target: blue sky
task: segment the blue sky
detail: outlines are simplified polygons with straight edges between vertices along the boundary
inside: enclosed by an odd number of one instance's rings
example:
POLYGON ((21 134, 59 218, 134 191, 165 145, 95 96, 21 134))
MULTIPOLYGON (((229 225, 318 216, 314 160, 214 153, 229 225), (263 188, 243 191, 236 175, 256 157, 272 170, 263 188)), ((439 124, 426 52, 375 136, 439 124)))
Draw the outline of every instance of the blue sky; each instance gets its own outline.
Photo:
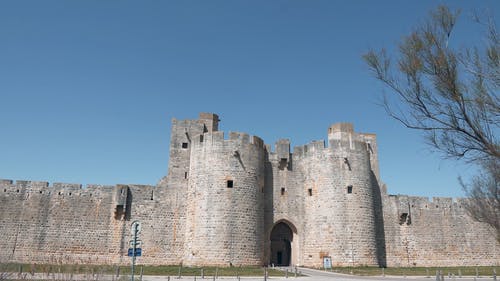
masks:
POLYGON ((500 1, 268 1, 0 1, 0 178, 61 182, 109 184, 125 183, 154 184, 167 172, 170 119, 195 119, 199 112, 214 112, 221 116, 221 130, 246 132, 262 137, 269 145, 281 138, 291 138, 292 146, 326 138, 326 130, 332 122, 353 122, 357 131, 377 133, 382 180, 387 184, 390 193, 429 196, 463 196, 457 180, 459 174, 468 177, 474 169, 442 158, 428 151, 419 133, 405 128, 389 118, 377 103, 384 88, 372 78, 360 56, 370 48, 394 50, 398 41, 424 20, 429 10, 442 3, 462 10, 454 44, 461 46, 480 39, 476 27, 469 21, 471 10, 499 12, 500 1))

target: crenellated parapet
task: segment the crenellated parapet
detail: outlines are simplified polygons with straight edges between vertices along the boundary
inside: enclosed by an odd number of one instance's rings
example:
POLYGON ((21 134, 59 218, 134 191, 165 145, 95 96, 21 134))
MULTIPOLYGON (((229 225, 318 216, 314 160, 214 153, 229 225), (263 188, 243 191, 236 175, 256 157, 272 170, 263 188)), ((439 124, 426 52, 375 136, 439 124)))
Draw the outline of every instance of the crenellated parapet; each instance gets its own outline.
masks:
POLYGON ((124 219, 127 212, 131 204, 127 197, 130 193, 128 185, 115 185, 117 186, 105 185, 89 184, 85 186, 81 184, 71 183, 63 183, 57 182, 50 184, 44 181, 33 181, 19 180, 15 181, 6 179, 0 179, 0 192, 5 196, 12 196, 20 200, 37 200, 43 198, 49 202, 57 203, 78 201, 92 203, 97 200, 111 200, 115 214, 115 219, 124 219))
POLYGON ((251 145, 258 149, 265 149, 264 143, 262 139, 256 136, 252 136, 246 133, 236 132, 229 132, 227 139, 223 131, 213 131, 211 132, 205 132, 201 134, 194 136, 191 142, 191 144, 197 147, 202 146, 208 145, 217 146, 226 146, 231 145, 238 146, 249 146, 251 145))
POLYGON ((388 200, 395 202, 398 202, 399 205, 403 204, 404 205, 409 205, 412 207, 424 209, 454 208, 462 208, 468 199, 464 198, 444 197, 429 197, 417 196, 403 195, 397 194, 399 195, 387 195, 388 200))
POLYGON ((354 132, 352 124, 348 123, 337 123, 330 126, 328 130, 328 140, 316 140, 303 145, 294 146, 293 153, 290 149, 290 141, 286 139, 281 139, 276 142, 274 152, 270 152, 269 159, 280 162, 292 162, 311 157, 317 157, 323 155, 332 155, 337 158, 345 159, 349 161, 348 156, 351 154, 365 154, 369 156, 370 166, 378 181, 379 179, 378 156, 376 138, 376 134, 358 133, 354 132))
POLYGON ((6 179, 0 179, 0 192, 21 193, 34 193, 55 196, 90 196, 98 197, 104 195, 112 194, 113 190, 119 188, 116 186, 91 184, 84 186, 82 184, 70 183, 63 183, 57 182, 50 184, 44 181, 33 181, 19 180, 15 181, 6 179))
POLYGON ((468 199, 464 198, 438 197, 433 197, 431 198, 427 197, 403 195, 389 195, 384 197, 385 204, 387 213, 395 213, 401 220, 401 222, 410 221, 412 216, 422 215, 422 213, 429 214, 449 215, 453 213, 458 214, 465 214, 466 210, 465 206, 468 199))

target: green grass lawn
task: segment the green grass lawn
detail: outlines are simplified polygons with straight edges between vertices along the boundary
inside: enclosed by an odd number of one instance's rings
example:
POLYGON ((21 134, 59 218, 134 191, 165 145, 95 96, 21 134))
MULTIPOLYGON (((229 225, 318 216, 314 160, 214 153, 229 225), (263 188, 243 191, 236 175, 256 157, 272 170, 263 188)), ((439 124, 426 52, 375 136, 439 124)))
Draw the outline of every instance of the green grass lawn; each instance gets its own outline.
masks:
MULTIPOLYGON (((202 272, 206 276, 263 276, 264 272, 264 268, 260 267, 217 267, 191 267, 169 266, 155 266, 145 265, 143 266, 139 264, 135 268, 135 274, 139 275, 142 270, 143 275, 179 276, 179 271, 182 276, 201 276, 202 272)), ((116 274, 119 270, 119 275, 129 275, 131 272, 131 266, 125 266, 75 265, 46 265, 36 264, 32 265, 28 264, 0 264, 0 272, 20 272, 29 273, 34 272, 38 273, 75 274, 97 274, 101 275, 116 274)), ((268 276, 283 276, 286 274, 282 271, 268 268, 268 276)))
MULTIPOLYGON (((435 276, 437 270, 441 270, 443 275, 468 276, 476 276, 476 269, 479 276, 492 276, 494 269, 500 275, 500 266, 494 267, 488 266, 486 267, 421 267, 399 268, 357 267, 335 267, 331 271, 339 273, 369 276, 393 275, 400 276, 435 276)), ((203 269, 203 275, 208 276, 263 276, 264 272, 264 268, 260 267, 193 267, 167 266, 155 266, 143 265, 136 265, 135 274, 139 275, 142 271, 143 275, 178 276, 180 271, 182 276, 201 276, 203 269)), ((71 274, 93 274, 104 275, 117 274, 118 270, 120 276, 130 275, 131 270, 131 266, 73 265, 23 264, 0 264, 0 272, 21 272, 27 273, 34 272, 40 273, 71 274)), ((285 272, 276 269, 268 268, 268 276, 284 276, 285 272)), ((293 272, 289 272, 289 276, 293 276, 293 272)))
POLYGON ((365 267, 352 267, 333 268, 331 271, 341 273, 368 276, 392 275, 399 276, 436 276, 436 271, 441 270, 443 275, 453 274, 456 276, 476 276, 476 269, 479 276, 492 276, 495 269, 498 274, 500 274, 500 267, 486 266, 480 266, 478 267, 417 267, 401 268, 395 267, 391 268, 365 267))

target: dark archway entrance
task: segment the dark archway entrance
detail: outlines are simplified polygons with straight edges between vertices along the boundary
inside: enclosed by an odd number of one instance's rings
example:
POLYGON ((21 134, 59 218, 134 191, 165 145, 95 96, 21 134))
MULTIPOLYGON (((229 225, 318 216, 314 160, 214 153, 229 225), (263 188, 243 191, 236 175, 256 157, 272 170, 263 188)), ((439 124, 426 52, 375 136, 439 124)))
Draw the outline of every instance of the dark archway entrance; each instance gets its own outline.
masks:
POLYGON ((271 232, 270 238, 271 242, 271 252, 270 263, 279 266, 289 266, 291 263, 291 259, 292 255, 291 246, 293 239, 293 233, 291 228, 287 224, 283 222, 278 222, 273 228, 271 232))

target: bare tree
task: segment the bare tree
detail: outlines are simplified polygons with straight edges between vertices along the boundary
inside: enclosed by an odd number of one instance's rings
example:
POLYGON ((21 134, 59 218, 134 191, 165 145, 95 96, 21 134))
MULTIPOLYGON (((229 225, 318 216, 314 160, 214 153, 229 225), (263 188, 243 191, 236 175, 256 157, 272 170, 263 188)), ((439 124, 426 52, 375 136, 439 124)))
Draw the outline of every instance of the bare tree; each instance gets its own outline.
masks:
POLYGON ((481 173, 473 178, 468 185, 461 180, 459 181, 465 190, 470 200, 466 201, 465 206, 473 218, 474 218, 478 221, 486 223, 496 229, 497 241, 500 241, 500 214, 500 191, 499 187, 500 181, 500 161, 488 160, 483 163, 483 168, 481 173))
MULTIPOLYGON (((370 50, 363 57, 376 78, 388 88, 391 95, 384 95, 382 104, 389 115, 409 128, 421 130, 431 148, 439 152, 446 158, 462 160, 470 164, 479 165, 488 178, 498 179, 498 172, 500 157, 500 145, 498 134, 500 127, 500 99, 498 92, 500 85, 500 38, 497 33, 495 23, 491 18, 485 24, 477 16, 474 21, 486 30, 486 41, 473 47, 453 48, 452 33, 459 15, 459 11, 451 11, 444 5, 431 12, 428 20, 417 28, 400 43, 397 54, 390 55, 384 50, 377 52, 370 50), (390 57, 396 58, 396 64, 392 65, 390 57)), ((499 233, 498 214, 500 208, 498 204, 499 185, 498 180, 491 182, 478 176, 469 185, 463 184, 471 199, 470 212, 475 219, 488 223, 499 233), (492 209, 497 219, 485 219, 486 209, 492 209), (491 203, 484 211, 474 210, 473 206, 483 206, 485 202, 491 203)))

